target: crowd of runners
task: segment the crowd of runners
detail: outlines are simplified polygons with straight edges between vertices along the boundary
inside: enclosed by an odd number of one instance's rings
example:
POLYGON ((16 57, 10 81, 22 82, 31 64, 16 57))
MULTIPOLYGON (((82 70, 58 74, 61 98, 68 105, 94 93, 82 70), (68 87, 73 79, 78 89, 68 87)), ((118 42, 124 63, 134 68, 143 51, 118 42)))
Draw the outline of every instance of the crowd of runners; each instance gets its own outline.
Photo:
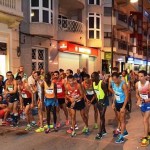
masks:
POLYGON ((113 132, 113 136, 117 138, 115 142, 118 143, 123 143, 125 136, 128 136, 128 132, 126 128, 126 123, 125 119, 126 113, 131 113, 132 105, 131 92, 136 90, 136 103, 140 108, 143 116, 144 130, 144 134, 141 139, 141 146, 146 146, 149 144, 150 136, 149 122, 150 110, 150 85, 148 76, 146 71, 142 70, 136 74, 134 71, 127 72, 125 69, 122 73, 119 73, 118 68, 114 67, 111 75, 108 75, 103 72, 93 72, 90 76, 84 67, 81 73, 79 68, 75 74, 71 69, 64 70, 62 69, 52 72, 46 72, 42 69, 39 71, 32 71, 31 76, 27 77, 24 71, 24 67, 22 65, 14 75, 11 71, 6 72, 6 77, 5 81, 3 75, 0 75, 0 120, 1 125, 9 125, 15 127, 19 126, 19 123, 23 114, 25 114, 26 127, 25 130, 30 131, 34 127, 38 127, 34 131, 38 133, 43 132, 47 134, 53 131, 61 130, 60 125, 61 127, 60 109, 63 110, 65 117, 65 123, 68 128, 67 132, 72 137, 76 136, 76 131, 78 128, 78 119, 76 115, 76 111, 80 111, 80 114, 84 123, 83 134, 90 135, 89 120, 89 115, 90 107, 93 107, 94 111, 94 121, 93 128, 99 130, 95 138, 95 139, 99 140, 107 134, 105 123, 105 115, 107 106, 112 105, 118 126, 113 132), (38 120, 35 119, 33 113, 32 113, 36 105, 38 108, 38 120))

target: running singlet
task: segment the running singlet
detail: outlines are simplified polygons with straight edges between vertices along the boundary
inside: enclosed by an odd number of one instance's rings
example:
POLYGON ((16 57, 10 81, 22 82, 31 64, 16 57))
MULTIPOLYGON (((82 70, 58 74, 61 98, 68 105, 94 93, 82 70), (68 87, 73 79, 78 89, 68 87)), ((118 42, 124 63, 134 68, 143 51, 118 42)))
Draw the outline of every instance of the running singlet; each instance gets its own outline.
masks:
POLYGON ((91 80, 89 84, 88 84, 84 81, 83 80, 83 85, 86 91, 86 95, 94 95, 94 91, 92 86, 92 82, 91 80))
POLYGON ((113 87, 113 89, 115 93, 114 95, 117 103, 124 103, 125 99, 125 94, 122 88, 122 87, 124 83, 124 81, 121 81, 120 85, 118 87, 114 82, 112 89, 113 87))
POLYGON ((150 97, 149 94, 149 81, 145 81, 147 82, 143 85, 145 86, 142 86, 140 80, 138 83, 138 88, 139 94, 141 98, 142 99, 146 100, 147 99, 150 97))
POLYGON ((53 80, 53 81, 57 86, 57 98, 64 98, 65 96, 65 89, 64 84, 62 79, 60 80, 53 80))
POLYGON ((50 87, 48 86, 46 82, 44 82, 44 86, 45 98, 55 98, 54 89, 54 83, 51 83, 50 87))
MULTIPOLYGON (((69 83, 68 86, 68 94, 71 98, 78 99, 81 95, 81 94, 78 88, 78 84, 76 82, 75 87, 71 87, 69 83)), ((80 99, 79 101, 81 101, 80 99)), ((78 102, 78 101, 77 100, 77 102, 78 102)))
POLYGON ((24 88, 21 90, 21 95, 23 99, 30 98, 32 97, 31 93, 27 90, 24 88))

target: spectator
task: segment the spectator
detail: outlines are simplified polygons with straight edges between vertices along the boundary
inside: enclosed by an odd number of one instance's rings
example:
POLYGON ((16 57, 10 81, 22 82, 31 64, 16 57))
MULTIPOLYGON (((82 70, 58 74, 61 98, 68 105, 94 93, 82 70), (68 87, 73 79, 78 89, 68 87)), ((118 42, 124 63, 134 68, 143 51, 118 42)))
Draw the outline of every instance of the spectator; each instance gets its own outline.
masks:
POLYGON ((78 83, 81 83, 82 79, 80 71, 80 69, 77 69, 77 73, 74 74, 74 76, 78 83))

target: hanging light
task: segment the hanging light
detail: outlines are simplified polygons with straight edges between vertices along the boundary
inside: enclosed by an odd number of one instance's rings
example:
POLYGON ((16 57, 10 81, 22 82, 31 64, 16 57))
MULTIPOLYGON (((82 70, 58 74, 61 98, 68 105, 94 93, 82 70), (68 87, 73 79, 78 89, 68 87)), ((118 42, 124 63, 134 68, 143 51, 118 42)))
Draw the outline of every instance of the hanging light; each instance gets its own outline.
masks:
POLYGON ((130 3, 134 3, 138 2, 138 0, 130 0, 130 3))

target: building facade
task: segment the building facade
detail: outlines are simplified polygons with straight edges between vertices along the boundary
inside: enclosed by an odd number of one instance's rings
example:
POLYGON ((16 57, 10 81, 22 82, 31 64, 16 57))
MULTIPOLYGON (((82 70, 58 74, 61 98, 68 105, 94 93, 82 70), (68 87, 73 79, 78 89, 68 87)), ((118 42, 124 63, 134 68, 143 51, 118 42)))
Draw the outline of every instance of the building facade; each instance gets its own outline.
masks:
POLYGON ((17 56, 20 56, 19 41, 19 25, 21 21, 23 18, 23 13, 21 9, 22 3, 21 5, 21 0, 0 0, 0 62, 1 60, 0 67, 0 74, 4 75, 5 76, 6 71, 10 70, 14 72, 15 73, 18 68, 20 64, 20 58, 17 56))
POLYGON ((24 66, 27 73, 30 74, 32 70, 43 68, 49 71, 54 71, 62 68, 65 70, 71 68, 75 73, 78 68, 82 69, 83 67, 87 67, 89 74, 96 70, 101 70, 101 60, 102 36, 102 28, 103 28, 101 20, 102 8, 101 10, 100 0, 93 0, 95 1, 87 0, 30 0, 28 1, 23 1, 22 7, 23 5, 24 18, 21 24, 21 65, 24 66))

